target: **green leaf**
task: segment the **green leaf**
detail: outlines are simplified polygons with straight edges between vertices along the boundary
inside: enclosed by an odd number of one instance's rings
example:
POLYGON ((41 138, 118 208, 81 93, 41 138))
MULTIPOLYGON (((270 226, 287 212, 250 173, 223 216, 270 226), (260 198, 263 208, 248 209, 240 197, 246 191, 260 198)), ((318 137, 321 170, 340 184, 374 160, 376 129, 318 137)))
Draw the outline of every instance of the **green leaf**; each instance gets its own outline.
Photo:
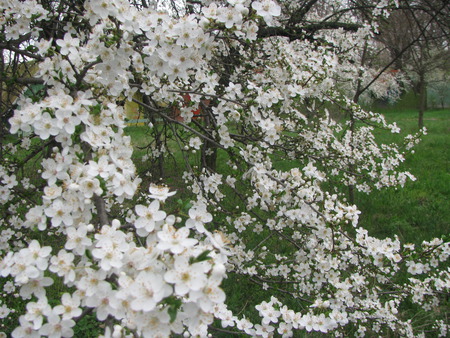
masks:
POLYGON ((178 309, 176 308, 177 307, 169 306, 168 311, 168 313, 170 317, 170 321, 172 324, 175 320, 177 315, 178 309))
POLYGON ((96 104, 98 105, 91 106, 91 114, 95 116, 101 115, 100 114, 102 110, 102 105, 100 104, 96 104))
POLYGON ((182 303, 181 299, 176 298, 172 296, 167 298, 162 302, 165 303, 168 305, 167 311, 170 317, 170 321, 171 323, 175 321, 178 311, 180 308, 182 304, 182 303))
POLYGON ((207 250, 203 252, 195 258, 191 258, 190 260, 190 264, 198 263, 199 262, 206 261, 211 259, 212 258, 208 256, 211 251, 212 250, 207 250))
POLYGON ((38 51, 38 48, 36 46, 30 45, 26 47, 26 50, 33 53, 38 51))

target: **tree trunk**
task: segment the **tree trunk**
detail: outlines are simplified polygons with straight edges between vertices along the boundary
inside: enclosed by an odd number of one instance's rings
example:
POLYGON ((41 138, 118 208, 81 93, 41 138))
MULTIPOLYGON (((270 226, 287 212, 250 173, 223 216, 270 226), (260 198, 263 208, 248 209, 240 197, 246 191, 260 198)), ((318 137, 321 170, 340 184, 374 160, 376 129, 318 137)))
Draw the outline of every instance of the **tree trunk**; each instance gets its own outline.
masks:
POLYGON ((425 109, 426 111, 427 97, 427 87, 424 75, 425 74, 421 73, 419 79, 419 108, 418 121, 418 125, 419 129, 423 128, 424 124, 423 120, 425 109))
MULTIPOLYGON (((158 131, 157 126, 158 123, 155 117, 155 114, 148 109, 144 108, 144 116, 148 117, 150 121, 153 125, 153 136, 155 139, 156 144, 155 146, 157 150, 161 150, 163 146, 162 132, 158 131)), ((164 170, 164 155, 162 151, 156 160, 157 169, 159 173, 159 179, 164 178, 165 171, 164 170)), ((150 100, 146 94, 141 98, 146 105, 150 105, 150 100)), ((154 172, 152 169, 152 175, 154 172)), ((164 129, 164 125, 162 128, 164 129)))

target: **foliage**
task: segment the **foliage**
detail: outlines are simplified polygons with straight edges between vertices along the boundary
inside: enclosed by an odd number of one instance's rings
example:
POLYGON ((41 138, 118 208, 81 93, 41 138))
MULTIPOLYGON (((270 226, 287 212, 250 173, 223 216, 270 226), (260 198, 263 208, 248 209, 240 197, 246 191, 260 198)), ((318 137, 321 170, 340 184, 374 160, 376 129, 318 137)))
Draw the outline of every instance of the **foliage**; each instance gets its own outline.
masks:
POLYGON ((397 6, 399 1, 372 1, 370 6, 356 6, 350 1, 277 2, 270 0, 189 1, 185 9, 167 13, 156 10, 157 2, 116 0, 64 1, 12 1, 0 1, 2 64, 2 97, 10 98, 2 107, 2 124, 8 119, 10 134, 2 136, 0 169, 2 249, 1 272, 25 303, 12 336, 71 336, 92 324, 92 315, 105 326, 104 336, 137 335, 155 337, 176 334, 206 336, 209 330, 230 330, 256 336, 291 335, 298 331, 359 335, 417 335, 427 328, 445 336, 448 325, 440 315, 416 328, 410 314, 401 309, 412 302, 425 311, 441 313, 449 287, 448 261, 450 244, 442 239, 431 239, 418 245, 402 244, 397 236, 378 240, 357 224, 360 212, 352 202, 355 189, 365 193, 390 187, 401 187, 415 176, 398 168, 426 130, 407 136, 397 144, 378 144, 374 131, 379 128, 398 134, 399 128, 374 112, 364 110, 357 102, 368 88, 381 97, 395 84, 389 75, 381 77, 364 63, 364 51, 370 48, 377 22, 397 6), (140 147, 150 180, 137 176, 132 140, 125 132, 126 101, 136 102, 149 123, 148 143, 140 147), (228 309, 222 283, 228 275, 229 280, 259 286, 261 291, 252 296, 253 319, 241 316, 238 309, 228 309), (177 193, 164 184, 165 169, 174 163, 185 184, 177 193), (31 85, 42 85, 37 92, 29 91, 31 85), (28 72, 14 73, 19 65, 28 72), (341 187, 348 187, 348 200, 341 187), (290 168, 279 165, 290 160, 290 168))

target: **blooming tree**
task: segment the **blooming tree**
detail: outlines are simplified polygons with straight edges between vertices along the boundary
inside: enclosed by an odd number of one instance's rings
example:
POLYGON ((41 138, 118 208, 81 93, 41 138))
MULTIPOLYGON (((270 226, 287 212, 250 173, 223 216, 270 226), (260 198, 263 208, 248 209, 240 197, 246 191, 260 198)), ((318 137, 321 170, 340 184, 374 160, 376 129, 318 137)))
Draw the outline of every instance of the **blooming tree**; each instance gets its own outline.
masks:
MULTIPOLYGON (((2 135, 0 175, 2 235, 0 273, 5 279, 5 292, 15 292, 26 303, 11 336, 73 336, 76 323, 92 311, 98 321, 106 322, 105 336, 136 335, 155 337, 176 334, 206 336, 210 330, 225 328, 253 336, 292 335, 298 330, 342 334, 350 330, 358 335, 395 333, 409 336, 420 332, 400 310, 404 302, 414 302, 427 311, 438 309, 449 288, 448 260, 450 245, 439 238, 423 243, 421 247, 400 243, 399 238, 376 239, 358 225, 358 211, 335 186, 349 186, 367 194, 374 189, 404 185, 413 175, 396 170, 421 133, 407 136, 403 145, 378 145, 372 132, 377 126, 398 133, 398 126, 386 123, 382 116, 362 109, 353 96, 372 81, 361 57, 361 47, 369 44, 378 19, 399 4, 395 1, 375 0, 363 16, 347 1, 276 2, 272 0, 189 1, 185 14, 161 12, 157 2, 116 0, 62 1, 1 1, 2 99, 8 94, 2 118, 9 117, 9 135, 2 135), (181 200, 181 208, 170 207, 175 190, 138 174, 133 158, 133 141, 126 132, 126 101, 135 101, 149 120, 150 135, 145 162, 181 154, 186 166, 182 178, 191 193, 190 202, 181 200), (228 306, 223 281, 238 276, 265 290, 266 299, 253 306, 257 319, 244 317, 228 306), (200 163, 192 162, 198 149, 202 154, 200 163), (51 292, 56 283, 64 292, 51 292), (291 161, 289 169, 279 163, 291 161)), ((445 336, 448 324, 437 315, 430 327, 445 336)), ((372 87, 381 93, 387 90, 387 79, 372 87)))

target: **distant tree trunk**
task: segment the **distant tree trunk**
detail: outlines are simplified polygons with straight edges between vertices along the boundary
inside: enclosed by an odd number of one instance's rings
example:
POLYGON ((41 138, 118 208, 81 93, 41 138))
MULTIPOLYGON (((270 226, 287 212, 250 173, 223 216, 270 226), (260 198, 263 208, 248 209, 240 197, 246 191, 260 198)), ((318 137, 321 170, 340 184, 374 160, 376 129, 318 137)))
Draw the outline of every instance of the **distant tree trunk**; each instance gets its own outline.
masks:
POLYGON ((423 120, 424 116, 424 113, 427 107, 427 87, 424 74, 422 72, 419 77, 419 86, 418 90, 419 94, 419 106, 418 125, 419 129, 423 128, 424 124, 423 120))
MULTIPOLYGON (((162 139, 162 132, 158 131, 156 118, 154 113, 144 108, 144 116, 148 117, 153 125, 153 135, 155 139, 156 144, 155 145, 156 150, 161 150, 164 144, 163 140, 162 139)), ((164 154, 160 151, 160 153, 157 159, 156 158, 157 165, 156 163, 159 176, 158 178, 162 179, 163 178, 165 174, 164 167, 164 154)), ((144 95, 142 99, 145 104, 150 105, 150 101, 148 97, 149 96, 144 95)), ((153 174, 153 169, 152 172, 153 174)))
MULTIPOLYGON (((205 141, 202 147, 201 162, 203 168, 207 168, 212 170, 215 171, 216 169, 217 152, 217 148, 214 144, 210 142, 205 140, 205 141)), ((210 113, 206 113, 204 117, 204 121, 206 129, 210 129, 211 123, 211 118, 209 114, 210 113)))

